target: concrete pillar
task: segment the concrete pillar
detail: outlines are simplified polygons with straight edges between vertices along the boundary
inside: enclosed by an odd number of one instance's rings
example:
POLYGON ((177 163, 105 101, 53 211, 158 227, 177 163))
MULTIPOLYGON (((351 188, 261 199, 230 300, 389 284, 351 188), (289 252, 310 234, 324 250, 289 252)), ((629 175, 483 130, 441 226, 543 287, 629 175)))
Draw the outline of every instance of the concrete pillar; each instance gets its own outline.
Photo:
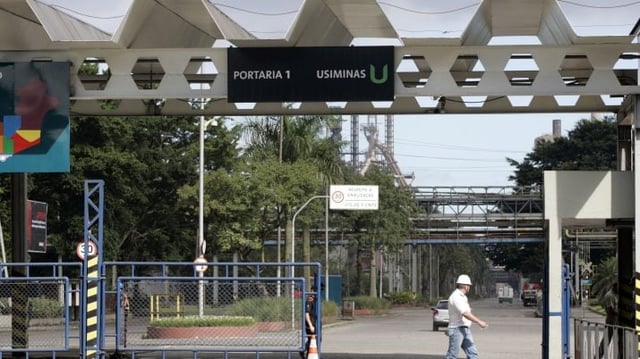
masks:
POLYGON ((545 333, 543 333, 543 344, 547 344, 547 348, 543 347, 543 358, 558 358, 562 356, 562 275, 562 230, 561 215, 558 208, 558 189, 548 172, 545 172, 544 176, 545 190, 544 194, 545 212, 545 218, 547 222, 547 263, 546 267, 548 280, 545 285, 548 289, 545 295, 545 301, 547 305, 548 314, 545 333))
POLYGON ((549 221, 548 230, 548 260, 547 264, 548 272, 548 290, 547 294, 548 312, 548 333, 547 339, 548 349, 545 353, 549 355, 542 358, 552 358, 559 357, 562 352, 562 280, 560 273, 562 273, 562 229, 559 217, 549 221))

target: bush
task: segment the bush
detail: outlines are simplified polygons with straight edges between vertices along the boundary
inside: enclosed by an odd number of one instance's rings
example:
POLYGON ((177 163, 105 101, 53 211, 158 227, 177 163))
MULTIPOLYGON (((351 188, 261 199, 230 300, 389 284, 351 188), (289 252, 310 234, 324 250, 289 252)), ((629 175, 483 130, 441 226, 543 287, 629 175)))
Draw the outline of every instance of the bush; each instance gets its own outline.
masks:
POLYGON ((36 297, 30 299, 29 303, 31 311, 31 318, 64 318, 64 308, 59 301, 45 298, 36 297))
MULTIPOLYGON (((291 297, 256 297, 243 300, 234 304, 229 310, 229 314, 237 316, 249 316, 260 322, 279 321, 291 321, 291 297)), ((337 304, 331 301, 326 301, 322 300, 322 313, 324 317, 337 316, 339 309, 337 304)), ((294 304, 296 309, 301 307, 300 299, 296 298, 294 304)), ((297 309, 294 314, 296 320, 300 320, 301 313, 297 309)))
POLYGON ((384 299, 379 298, 375 297, 365 296, 357 296, 353 297, 348 297, 344 299, 354 301, 355 305, 355 309, 371 309, 377 311, 385 310, 389 308, 390 302, 384 299))
POLYGON ((338 306, 335 302, 331 301, 322 301, 322 313, 323 317, 334 317, 338 315, 338 306))
MULTIPOLYGON (((229 310, 230 314, 238 316, 249 316, 255 318, 256 321, 284 321, 291 320, 291 297, 256 297, 254 298, 245 299, 233 305, 229 310)), ((300 299, 295 299, 296 303, 298 307, 300 299)), ((296 313, 296 320, 300 317, 299 313, 296 313)))
POLYGON ((210 327, 233 326, 250 326, 254 325, 256 321, 252 317, 240 316, 205 316, 201 317, 193 316, 189 316, 185 317, 177 317, 156 319, 150 321, 149 326, 160 327, 210 327))
POLYGON ((408 291, 402 292, 397 292, 389 294, 388 297, 392 304, 407 305, 405 304, 414 305, 421 300, 421 296, 408 291))

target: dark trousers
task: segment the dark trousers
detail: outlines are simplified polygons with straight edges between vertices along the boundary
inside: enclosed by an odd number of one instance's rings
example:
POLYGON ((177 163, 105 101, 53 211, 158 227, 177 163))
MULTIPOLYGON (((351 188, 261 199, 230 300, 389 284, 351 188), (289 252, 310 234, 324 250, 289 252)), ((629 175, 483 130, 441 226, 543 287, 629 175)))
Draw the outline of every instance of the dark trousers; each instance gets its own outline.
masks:
POLYGON ((311 335, 316 335, 314 334, 316 333, 312 332, 307 328, 306 331, 306 340, 305 347, 304 351, 300 352, 300 355, 302 359, 306 358, 308 353, 311 342, 311 335))
POLYGON ((606 336, 602 340, 599 347, 599 358, 605 358, 605 352, 607 351, 615 333, 617 336, 617 347, 614 351, 614 355, 606 358, 611 359, 620 358, 622 354, 623 337, 623 331, 617 328, 610 326, 607 327, 606 336))

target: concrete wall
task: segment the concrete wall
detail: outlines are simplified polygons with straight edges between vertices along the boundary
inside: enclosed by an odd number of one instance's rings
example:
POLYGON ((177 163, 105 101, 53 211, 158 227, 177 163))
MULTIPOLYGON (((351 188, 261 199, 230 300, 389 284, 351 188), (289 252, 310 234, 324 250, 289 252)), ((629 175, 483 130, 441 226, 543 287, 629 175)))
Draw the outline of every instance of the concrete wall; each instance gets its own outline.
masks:
POLYGON ((603 221, 610 218, 635 218, 634 172, 602 171, 544 171, 544 200, 545 218, 548 222, 549 314, 549 330, 548 337, 550 358, 559 357, 562 353, 561 331, 562 327, 561 319, 562 311, 561 293, 562 287, 562 230, 563 224, 570 222, 574 225, 579 225, 581 220, 588 224, 598 221, 603 221))

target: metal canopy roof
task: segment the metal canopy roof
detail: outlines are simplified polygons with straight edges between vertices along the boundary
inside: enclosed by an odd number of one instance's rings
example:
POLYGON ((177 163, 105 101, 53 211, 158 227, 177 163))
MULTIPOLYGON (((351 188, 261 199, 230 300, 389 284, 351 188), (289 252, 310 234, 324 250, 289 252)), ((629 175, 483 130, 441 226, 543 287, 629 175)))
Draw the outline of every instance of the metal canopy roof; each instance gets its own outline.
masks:
POLYGON ((169 115, 203 114, 198 106, 191 106, 192 99, 201 99, 209 103, 203 113, 217 115, 342 113, 346 114, 391 113, 400 114, 443 113, 591 112, 616 111, 625 95, 638 93, 637 64, 640 48, 632 36, 578 37, 556 0, 483 0, 459 38, 401 36, 390 20, 386 3, 374 0, 303 0, 286 32, 280 36, 247 30, 223 5, 204 0, 134 0, 115 32, 110 34, 73 16, 59 8, 36 0, 4 0, 0 6, 0 62, 41 60, 68 61, 72 64, 72 112, 77 114, 130 115, 154 114, 169 115), (388 103, 371 103, 367 102, 286 104, 278 103, 236 104, 227 102, 227 70, 226 47, 297 46, 356 46, 366 39, 382 44, 393 44, 396 48, 395 101, 388 103), (539 44, 488 45, 495 36, 536 36, 539 44), (104 73, 98 76, 78 75, 79 66, 88 62, 98 62, 104 73))

